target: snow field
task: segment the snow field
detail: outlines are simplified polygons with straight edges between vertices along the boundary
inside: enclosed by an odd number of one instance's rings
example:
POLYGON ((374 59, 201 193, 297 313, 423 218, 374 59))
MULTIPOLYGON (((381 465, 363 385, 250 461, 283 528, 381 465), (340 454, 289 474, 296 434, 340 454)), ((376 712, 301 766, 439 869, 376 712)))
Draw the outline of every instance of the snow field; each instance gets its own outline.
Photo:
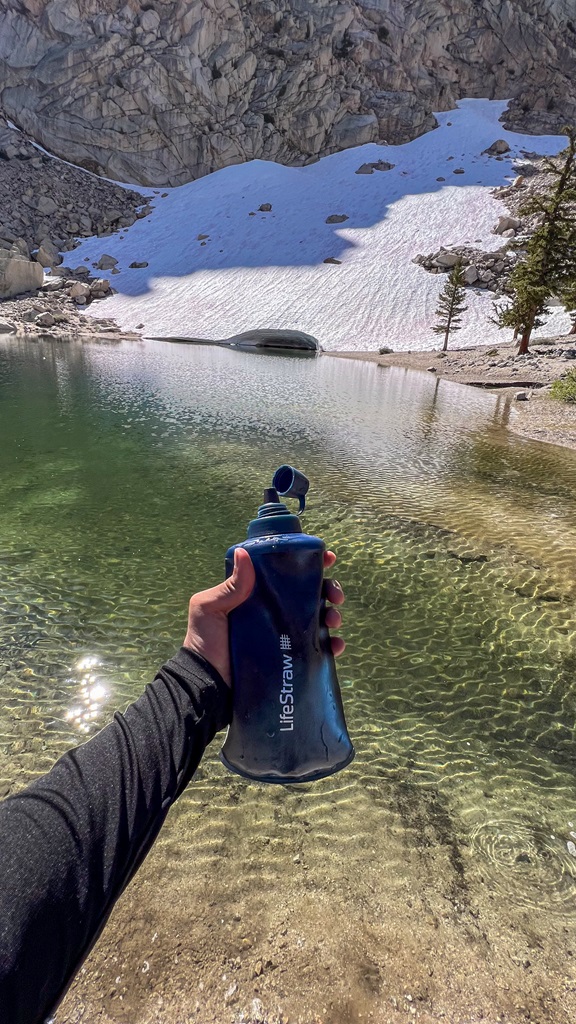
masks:
MULTIPOLYGON (((442 246, 469 244, 485 250, 497 249, 505 240, 491 231, 506 206, 490 194, 493 187, 510 182, 524 150, 553 155, 566 146, 564 136, 530 136, 505 131, 498 119, 507 105, 505 101, 463 100, 454 111, 438 114, 439 128, 403 146, 368 145, 329 156, 307 167, 292 168, 261 161, 230 167, 172 190, 154 190, 153 213, 118 236, 86 239, 74 252, 74 263, 95 263, 104 252, 118 259, 118 274, 97 272, 109 278, 117 294, 88 308, 87 315, 114 317, 125 330, 143 324, 146 335, 179 335, 220 339, 254 328, 292 328, 312 334, 329 350, 374 350, 385 344, 397 350, 437 349, 439 339, 431 332, 438 295, 447 278, 430 274, 411 261, 418 253, 427 254, 442 246), (482 153, 498 138, 506 139, 512 150, 500 160, 482 153), (395 164, 392 170, 359 175, 354 172, 364 163, 380 160, 395 164), (347 214, 348 220, 340 224, 325 224, 331 214, 347 214), (147 269, 128 269, 132 262, 148 261, 147 269), (261 213, 257 207, 270 202, 273 210, 261 213), (341 261, 340 265, 323 263, 328 256, 341 261)), ((461 330, 451 338, 451 344, 471 346, 509 341, 511 334, 491 324, 493 293, 467 288, 467 309, 461 330)), ((569 330, 569 317, 558 309, 536 336, 569 330)))

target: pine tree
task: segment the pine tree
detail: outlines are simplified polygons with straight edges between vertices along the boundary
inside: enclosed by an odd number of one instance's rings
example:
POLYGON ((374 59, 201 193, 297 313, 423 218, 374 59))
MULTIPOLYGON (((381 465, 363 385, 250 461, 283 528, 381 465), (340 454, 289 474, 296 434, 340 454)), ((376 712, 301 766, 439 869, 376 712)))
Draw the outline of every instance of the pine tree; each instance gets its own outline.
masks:
POLYGON ((547 158, 545 162, 549 172, 557 181, 551 195, 536 196, 522 209, 523 213, 535 213, 539 215, 540 223, 526 245, 526 256, 515 268, 508 279, 513 301, 506 307, 497 307, 497 322, 500 327, 511 327, 520 336, 519 355, 527 352, 532 331, 543 323, 542 315, 546 310, 546 303, 552 293, 563 294, 573 277, 576 258, 576 128, 565 128, 562 132, 568 136, 569 145, 560 155, 560 165, 547 158))
POLYGON ((452 268, 445 285, 439 296, 436 312, 438 323, 432 329, 436 334, 444 334, 443 351, 447 350, 450 333, 460 329, 462 316, 468 307, 463 304, 465 293, 465 280, 462 264, 459 260, 452 268))
MULTIPOLYGON (((570 331, 568 333, 571 335, 576 334, 576 277, 570 282, 569 282, 563 290, 560 297, 565 309, 569 313, 572 322, 570 331)), ((575 274, 576 272, 576 264, 575 266, 575 274)))

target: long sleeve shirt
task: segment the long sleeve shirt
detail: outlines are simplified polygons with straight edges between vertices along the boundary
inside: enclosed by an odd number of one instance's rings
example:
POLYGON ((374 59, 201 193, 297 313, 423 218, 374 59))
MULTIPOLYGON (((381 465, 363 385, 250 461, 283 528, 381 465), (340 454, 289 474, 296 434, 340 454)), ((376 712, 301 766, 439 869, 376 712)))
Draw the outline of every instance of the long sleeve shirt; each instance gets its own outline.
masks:
POLYGON ((0 1024, 42 1024, 57 1005, 81 963, 93 945, 118 898, 148 853, 174 800, 183 792, 213 735, 231 720, 231 692, 213 666, 183 647, 176 656, 164 665, 142 696, 93 738, 62 756, 48 773, 0 804, 0 1024))

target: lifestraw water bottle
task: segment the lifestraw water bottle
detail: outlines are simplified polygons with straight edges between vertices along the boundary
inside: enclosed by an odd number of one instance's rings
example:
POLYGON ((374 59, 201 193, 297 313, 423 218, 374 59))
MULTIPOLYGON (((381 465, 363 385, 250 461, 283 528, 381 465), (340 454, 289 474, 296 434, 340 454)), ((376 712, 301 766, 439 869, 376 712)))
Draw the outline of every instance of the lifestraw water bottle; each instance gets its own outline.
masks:
POLYGON ((229 614, 230 647, 233 687, 233 718, 219 757, 227 768, 247 778, 268 783, 291 783, 315 781, 347 767, 355 755, 347 729, 328 631, 324 623, 325 602, 322 595, 324 542, 320 538, 303 533, 299 515, 291 514, 278 496, 299 498, 299 514, 303 511, 309 482, 302 473, 285 464, 274 473, 273 486, 264 492, 264 503, 258 510, 257 517, 248 524, 248 538, 226 552, 226 577, 232 573, 235 547, 242 546, 250 553, 257 579, 251 597, 229 614))

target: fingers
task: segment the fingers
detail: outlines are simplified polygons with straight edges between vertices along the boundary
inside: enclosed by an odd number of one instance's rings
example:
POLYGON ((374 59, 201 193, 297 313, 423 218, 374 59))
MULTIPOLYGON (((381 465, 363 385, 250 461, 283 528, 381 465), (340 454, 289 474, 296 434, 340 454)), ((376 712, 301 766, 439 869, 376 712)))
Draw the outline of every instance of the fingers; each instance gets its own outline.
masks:
POLYGON ((193 597, 192 601, 203 606, 205 610, 216 613, 222 613, 226 614, 245 601, 251 595, 255 582, 255 571, 249 554, 244 548, 235 548, 234 557, 234 569, 232 575, 222 583, 193 597))
POLYGON ((346 645, 344 640, 340 637, 331 637, 331 644, 332 654, 336 657, 343 653, 346 645))
POLYGON ((342 615, 334 608, 327 608, 324 618, 326 626, 330 629, 339 629, 342 624, 342 615))
POLYGON ((344 603, 345 597, 341 585, 336 580, 330 579, 325 579, 324 584, 323 592, 326 600, 335 605, 340 605, 344 603))
MULTIPOLYGON (((341 586, 336 580, 330 579, 325 579, 323 587, 323 595, 326 601, 333 605, 340 605, 344 603, 345 597, 341 586)), ((339 629, 342 624, 342 615, 334 608, 328 608, 325 613, 324 621, 328 629, 339 629)), ((330 640, 332 654, 336 657, 343 653, 346 645, 344 640, 340 637, 331 637, 330 640)), ((329 569, 336 563, 336 556, 334 552, 325 550, 323 563, 325 569, 329 569)))
POLYGON ((328 550, 324 552, 323 560, 324 559, 323 563, 325 569, 332 567, 336 561, 336 556, 334 552, 328 550))

